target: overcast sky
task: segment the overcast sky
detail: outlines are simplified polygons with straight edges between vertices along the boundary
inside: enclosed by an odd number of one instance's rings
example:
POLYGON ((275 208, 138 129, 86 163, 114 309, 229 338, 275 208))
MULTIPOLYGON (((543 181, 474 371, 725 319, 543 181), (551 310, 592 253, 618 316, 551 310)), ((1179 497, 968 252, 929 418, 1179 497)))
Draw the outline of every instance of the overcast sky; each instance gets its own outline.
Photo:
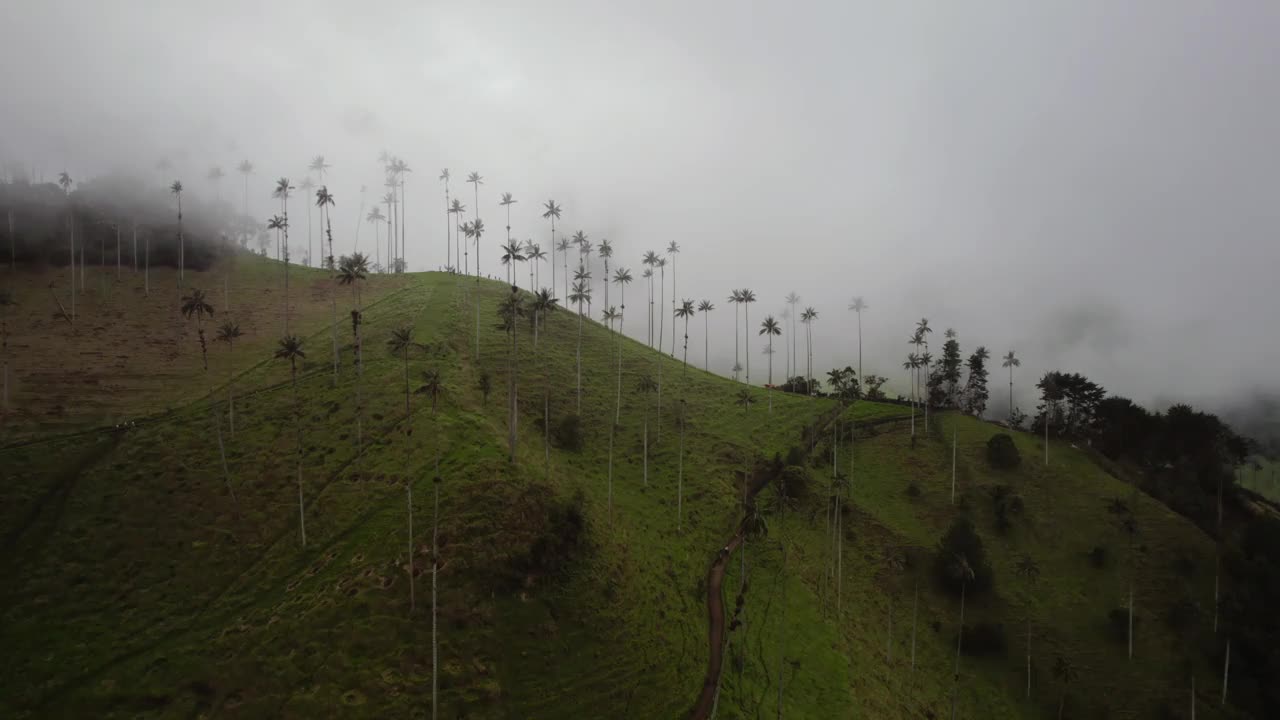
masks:
MULTIPOLYGON (((246 157, 258 166, 249 186, 251 211, 265 215, 273 177, 301 178, 312 155, 325 154, 337 202, 335 235, 340 250, 354 245, 362 184, 370 201, 383 192, 377 154, 385 149, 409 162, 407 228, 411 269, 443 265, 445 220, 439 170, 447 166, 470 209, 473 189, 456 182, 471 169, 484 174, 479 210, 490 230, 484 268, 496 274, 502 225, 497 196, 514 193, 513 233, 548 245, 549 229, 537 206, 551 196, 564 206, 563 228, 613 240, 619 260, 639 275, 641 253, 677 240, 679 295, 714 300, 712 360, 724 372, 733 361, 731 287, 754 289, 753 327, 793 289, 821 313, 814 327, 818 367, 856 363, 855 316, 846 309, 851 295, 866 296, 864 366, 899 380, 913 322, 927 316, 936 333, 955 326, 966 352, 982 342, 997 356, 1016 347, 1024 387, 1046 368, 1078 371, 1144 403, 1179 398, 1211 403, 1277 382, 1276 276, 1280 269, 1280 5, 1266 0, 864 3, 654 2, 177 2, 12 0, 0 32, 1 159, 82 178, 128 164, 156 178, 155 162, 167 156, 190 191, 213 193, 203 176, 214 163, 229 171, 222 192, 239 197, 243 187, 232 167, 246 157)), ((1006 381, 996 362, 991 404, 1003 408, 1006 381)), ((766 374, 759 337, 752 337, 752 379, 766 374)), ((692 334, 690 356, 701 360, 701 331, 692 334)), ((628 329, 644 326, 633 300, 628 329)))

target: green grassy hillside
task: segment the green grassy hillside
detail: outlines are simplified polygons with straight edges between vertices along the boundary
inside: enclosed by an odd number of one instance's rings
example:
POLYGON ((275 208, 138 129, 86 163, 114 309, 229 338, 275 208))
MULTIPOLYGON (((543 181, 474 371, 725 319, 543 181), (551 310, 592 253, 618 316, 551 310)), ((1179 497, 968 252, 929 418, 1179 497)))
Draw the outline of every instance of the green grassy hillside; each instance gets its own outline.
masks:
MULTIPOLYGON (((1067 703, 1069 717, 1148 717, 1161 708, 1188 709, 1190 670, 1202 692, 1197 718, 1216 718, 1215 668, 1180 665, 1177 636, 1163 619, 1177 602, 1212 603, 1213 545, 1197 529, 1103 470, 1086 452, 1055 444, 1046 469, 1039 439, 1016 433, 1023 464, 1012 472, 988 469, 984 444, 999 428, 967 417, 934 416, 912 444, 907 406, 792 398, 757 390, 748 408, 736 403, 742 385, 703 372, 560 309, 533 340, 527 318, 518 331, 519 441, 515 465, 506 460, 509 336, 495 326, 506 286, 437 273, 373 279, 365 293, 363 374, 355 373, 350 319, 341 321, 342 363, 334 381, 325 280, 309 276, 311 305, 294 320, 307 352, 297 380, 297 426, 288 364, 270 357, 284 320, 258 319, 230 361, 216 359, 205 376, 194 337, 173 341, 175 307, 123 291, 108 299, 131 323, 121 368, 136 386, 106 409, 75 411, 76 423, 50 425, 31 419, 35 366, 14 361, 26 388, 0 454, 0 531, 7 582, 0 591, 0 638, 9 670, 0 682, 0 713, 7 717, 432 717, 432 519, 438 490, 439 707, 445 718, 682 717, 701 689, 708 657, 705 572, 740 520, 744 477, 759 463, 807 447, 805 427, 821 428, 807 459, 808 481, 784 505, 774 487, 760 493, 768 534, 750 537, 741 627, 730 634, 717 718, 777 717, 780 676, 785 717, 945 718, 950 714, 958 603, 932 581, 931 553, 949 523, 961 513, 973 519, 993 564, 994 590, 968 601, 965 620, 1004 623, 1008 647, 1002 653, 962 659, 957 717, 1055 717, 1062 689, 1049 670, 1059 655, 1080 669, 1067 703), (834 430, 839 435, 838 468, 848 479, 837 606, 827 516, 834 430), (554 424, 576 411, 578 328, 582 328, 582 449, 543 448, 543 408, 554 424), (439 370, 444 386, 435 410, 426 394, 405 395, 406 363, 385 348, 392 329, 408 325, 419 343, 406 362, 410 390, 421 387, 423 370, 439 370), (1132 573, 1139 622, 1133 659, 1108 635, 1107 612, 1125 603, 1132 573), (1003 533, 995 527, 989 488, 1003 483, 1022 495, 1025 509, 1003 533), (1133 546, 1107 505, 1118 497, 1133 509, 1139 528, 1133 546), (1034 556, 1043 573, 1032 587, 1017 580, 1011 567, 1024 553, 1034 556), (144 416, 130 430, 66 434, 97 421, 144 416), (636 392, 638 377, 662 373, 662 400, 636 392), (892 574, 882 559, 891 548, 907 548, 908 568, 892 574), (1033 689, 1025 699, 1025 632, 1030 615, 1033 689), (225 420, 228 381, 237 389, 235 435, 225 420), (951 439, 957 438, 957 500, 951 503, 951 439), (621 352, 621 421, 611 440, 621 352), (647 484, 643 457, 646 401, 650 431, 647 484), (1105 547, 1108 561, 1096 569, 1087 554, 1105 547), (687 402, 683 453, 679 434, 681 397, 687 402), (486 401, 478 382, 487 372, 494 388, 486 401), (306 547, 301 540, 299 492, 305 505, 306 547), (171 351, 144 351, 163 340, 171 351)), ((267 297, 279 266, 243 256, 231 276, 244 297, 267 297)), ((56 336, 58 324, 43 320, 50 336, 24 341, 81 356, 102 342, 86 332, 56 336)), ((40 276, 19 279, 23 311, 41 317, 40 276)), ((731 609, 742 581, 736 555, 724 586, 731 609)), ((189 281, 215 287, 225 267, 189 281)), ((344 319, 352 301, 344 289, 337 310, 344 319)))

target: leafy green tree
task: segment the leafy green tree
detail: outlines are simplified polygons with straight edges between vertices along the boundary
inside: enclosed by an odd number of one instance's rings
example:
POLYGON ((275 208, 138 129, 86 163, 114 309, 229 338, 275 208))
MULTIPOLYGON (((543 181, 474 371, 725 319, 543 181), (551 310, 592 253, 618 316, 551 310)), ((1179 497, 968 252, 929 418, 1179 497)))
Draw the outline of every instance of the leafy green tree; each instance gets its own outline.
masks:
POLYGON ((979 417, 984 414, 988 398, 986 361, 991 357, 985 347, 979 346, 967 361, 968 376, 964 394, 964 408, 967 413, 979 417))
POLYGON ((959 407, 959 395, 962 360, 956 330, 948 328, 944 334, 946 340, 944 344, 942 357, 938 365, 938 371, 931 375, 929 385, 929 393, 932 404, 940 406, 959 407))
POLYGON ((306 358, 306 354, 302 348, 303 342, 297 337, 293 335, 287 335, 279 341, 279 345, 274 354, 275 359, 289 360, 291 373, 291 383, 294 400, 295 440, 301 541, 304 548, 306 547, 305 514, 302 462, 303 453, 301 435, 301 423, 302 413, 297 390, 297 362, 306 358))

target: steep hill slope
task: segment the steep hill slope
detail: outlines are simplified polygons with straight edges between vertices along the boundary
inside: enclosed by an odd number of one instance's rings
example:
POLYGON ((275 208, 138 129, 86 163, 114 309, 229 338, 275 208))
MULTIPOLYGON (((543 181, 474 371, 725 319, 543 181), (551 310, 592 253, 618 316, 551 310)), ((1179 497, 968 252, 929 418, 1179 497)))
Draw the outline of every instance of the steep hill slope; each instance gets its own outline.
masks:
MULTIPOLYGON (((0 684, 0 708, 5 716, 432 717, 432 593, 438 595, 438 703, 446 718, 681 717, 693 706, 708 664, 705 572, 741 520, 743 484, 777 457, 802 462, 784 504, 774 483, 757 496, 766 531, 748 536, 741 624, 730 633, 716 717, 812 717, 943 718, 951 712, 958 602, 932 579, 930 555, 957 514, 974 519, 997 578, 992 592, 968 599, 966 617, 1005 625, 1007 649, 961 660, 957 717, 1053 717, 1062 694, 1049 669, 1060 655, 1080 669, 1066 703, 1070 717, 1133 717, 1190 705, 1189 670, 1197 672, 1202 697, 1197 717, 1214 717, 1215 667, 1183 668, 1165 615, 1184 598, 1212 603, 1212 543, 1188 524, 1109 475, 1080 450, 1054 445, 1045 469, 1038 438, 1015 434, 1024 461, 1018 470, 993 472, 985 461, 985 441, 1000 428, 968 418, 936 415, 912 443, 908 407, 866 402, 849 407, 753 389, 754 404, 738 404, 740 385, 659 354, 562 308, 533 337, 529 317, 518 324, 519 435, 516 464, 507 463, 507 393, 512 337, 495 326, 506 286, 443 274, 375 278, 365 292, 362 373, 354 369, 350 319, 341 321, 342 365, 334 382, 325 283, 312 281, 312 305, 295 320, 305 343, 294 392, 287 361, 270 359, 283 318, 262 317, 235 351, 235 364, 202 369, 195 339, 172 343, 171 373, 138 372, 135 400, 76 416, 80 424, 174 408, 128 429, 56 436, 65 427, 23 425, 0 453, 0 527, 8 582, 0 593, 0 639, 11 670, 0 684), (1108 634, 1107 612, 1123 604, 1132 567, 1138 620, 1133 659, 1108 634), (990 487, 1013 486, 1026 508, 1003 534, 994 529, 990 487), (833 457, 846 479, 840 550, 830 540, 828 487, 833 457), (557 431, 546 448, 543 417, 556 426, 578 410, 578 333, 581 337, 581 450, 571 430, 557 431), (1140 529, 1132 546, 1107 506, 1116 497, 1133 509, 1140 529), (1011 568, 1025 552, 1041 566, 1040 582, 1025 588, 1011 568), (407 325, 418 343, 405 358, 387 351, 391 331, 407 325), (1027 613, 1032 627, 1032 695, 1027 701, 1024 651, 1027 613), (228 376, 237 390, 235 435, 224 417, 228 376), (891 573, 882 559, 893 548, 907 548, 908 568, 891 573), (441 373, 439 402, 420 392, 428 369, 441 373), (662 398, 636 390, 644 375, 662 378, 662 398), (957 438, 957 502, 950 502, 952 432, 957 438), (1109 560, 1094 569, 1087 553, 1104 546, 1109 560), (433 580, 433 545, 441 566, 433 580)), ((120 311, 136 318, 127 367, 148 367, 146 349, 175 331, 166 308, 135 301, 120 311)), ((244 297, 269 297, 278 265, 244 256, 232 276, 244 297)), ((735 553, 725 579, 726 605, 737 606, 743 555, 735 553)), ((37 303, 39 277, 20 283, 24 313, 37 303)), ((19 399, 26 408, 43 400, 30 383, 19 399)), ((215 287, 221 267, 190 282, 215 287)), ((342 291, 337 314, 351 310, 350 292, 342 291)))

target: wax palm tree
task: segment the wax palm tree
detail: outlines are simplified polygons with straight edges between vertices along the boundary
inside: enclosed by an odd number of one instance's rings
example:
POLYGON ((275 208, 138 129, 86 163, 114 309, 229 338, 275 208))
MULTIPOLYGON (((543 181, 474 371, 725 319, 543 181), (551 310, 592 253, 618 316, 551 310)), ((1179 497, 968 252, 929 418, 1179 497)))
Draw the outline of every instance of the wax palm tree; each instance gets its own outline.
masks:
POLYGON ((858 330, 858 381, 861 388, 863 374, 862 363, 862 326, 861 315, 863 311, 870 307, 864 300, 863 296, 855 296, 848 307, 857 314, 858 330))
POLYGON ((462 242, 463 219, 466 209, 466 205, 462 203, 456 198, 453 198, 449 212, 455 216, 455 257, 460 254, 464 256, 463 274, 469 274, 469 250, 464 242, 462 242))
POLYGON ((1015 357, 1015 351, 1010 349, 1002 359, 1002 367, 1009 368, 1009 417, 1011 421, 1013 417, 1013 406, 1012 402, 1013 396, 1013 369, 1020 366, 1020 360, 1015 357))
POLYGON ((339 367, 339 348, 337 332, 336 297, 336 270, 331 223, 330 208, 336 205, 334 197, 323 184, 316 192, 316 205, 320 210, 325 227, 325 232, 329 247, 329 252, 326 258, 326 264, 330 271, 331 286, 330 290, 331 302, 331 331, 333 354, 333 384, 337 383, 339 367))
POLYGON ((541 262, 547 259, 547 253, 541 250, 540 244, 528 240, 526 243, 525 255, 530 264, 531 282, 529 291, 533 294, 540 281, 540 274, 539 270, 541 262))
POLYGON ((811 397, 814 396, 812 361, 812 324, 818 317, 818 312, 810 306, 805 308, 801 315, 801 321, 806 327, 806 352, 807 356, 806 371, 806 391, 811 397))
POLYGON ((911 415, 911 437, 915 439, 915 418, 916 374, 920 366, 920 358, 915 352, 911 352, 904 361, 902 367, 909 371, 910 385, 911 415))
POLYGON ((302 349, 303 341, 294 335, 286 335, 280 341, 274 355, 276 359, 288 360, 290 364, 292 393, 294 398, 295 439, 300 521, 300 528, 302 547, 306 547, 305 516, 304 495, 303 490, 301 424, 302 414, 297 391, 297 362, 306 358, 306 352, 302 349))
MULTIPOLYGON (((245 159, 240 162, 237 166, 237 171, 243 176, 244 186, 243 214, 245 218, 248 218, 248 182, 249 176, 254 172, 254 166, 249 160, 245 159)), ((248 243, 247 224, 242 241, 242 245, 248 243)))
POLYGON ((169 187, 170 192, 177 197, 178 232, 179 248, 179 287, 181 287, 184 279, 185 268, 184 243, 182 203, 183 184, 176 179, 169 187))
MULTIPOLYGON (((929 377, 929 365, 931 358, 928 352, 928 335, 932 333, 927 318, 922 318, 917 324, 915 332, 919 339, 924 351, 919 358, 920 366, 918 373, 920 387, 927 388, 929 377)), ((927 391, 917 394, 922 396, 922 402, 924 409, 924 431, 928 433, 928 421, 929 399, 927 391)))
POLYGON ((479 206, 478 195, 478 186, 484 182, 482 176, 477 172, 474 171, 469 174, 466 182, 473 184, 475 195, 474 200, 475 204, 473 210, 473 230, 480 229, 475 234, 477 253, 476 277, 478 282, 481 276, 480 261, 480 236, 483 230, 478 213, 479 206))
POLYGON ((614 328, 614 324, 620 316, 616 307, 607 307, 602 310, 602 321, 606 324, 610 331, 616 333, 616 328, 614 328))
MULTIPOLYGON (((574 272, 573 277, 574 284, 580 284, 585 288, 589 289, 592 275, 585 266, 580 263, 578 267, 574 272)), ((591 298, 587 297, 588 304, 586 313, 589 318, 591 312, 589 303, 591 298)))
POLYGON ((646 251, 642 260, 643 264, 648 268, 644 276, 647 280, 649 312, 648 343, 650 347, 653 347, 654 341, 654 320, 653 315, 654 311, 653 290, 653 269, 656 268, 659 260, 657 253, 653 251, 646 251))
POLYGON ((380 223, 386 221, 386 216, 382 213, 381 209, 376 204, 371 211, 366 216, 366 221, 374 224, 375 229, 375 268, 381 265, 379 256, 380 254, 379 248, 380 244, 376 239, 380 237, 380 223))
MULTIPOLYGON (((561 254, 563 266, 563 277, 566 299, 569 293, 568 253, 570 248, 570 242, 568 238, 561 237, 560 241, 555 246, 555 250, 558 250, 561 254)), ((554 274, 554 258, 553 261, 553 290, 555 281, 554 274)))
MULTIPOLYGON (((1027 584, 1028 592, 1040 576, 1040 568, 1030 555, 1024 555, 1015 565, 1015 574, 1027 584)), ((1031 616, 1030 607, 1028 603, 1027 618, 1026 670, 1026 697, 1030 700, 1031 686, 1031 616)))
POLYGON ((437 607, 437 578, 439 565, 438 540, 439 508, 439 489, 442 483, 442 478, 439 472, 439 459, 437 456, 436 465, 436 472, 433 479, 434 508, 433 513, 432 548, 432 714, 432 720, 437 718, 438 670, 437 607))
POLYGON ((964 619, 967 584, 975 579, 975 573, 966 556, 961 553, 956 553, 947 565, 947 573, 951 578, 960 582, 962 587, 957 639, 957 649, 953 682, 952 705, 952 717, 955 713, 955 705, 957 697, 964 626, 964 619))
POLYGON ((509 268, 508 276, 509 284, 515 287, 515 263, 525 261, 524 248, 518 241, 509 241, 502 247, 503 253, 501 260, 503 265, 509 268))
POLYGON ((697 310, 704 315, 704 371, 709 372, 709 313, 716 308, 709 300, 703 299, 698 305, 697 310))
POLYGON ((610 279, 609 266, 609 261, 612 257, 613 253, 612 245, 608 239, 602 239, 598 249, 598 255, 602 259, 604 267, 603 281, 604 289, 604 306, 611 307, 609 301, 609 283, 610 279))
MULTIPOLYGON (((510 223, 510 206, 518 202, 513 197, 512 193, 503 192, 499 204, 502 207, 506 208, 506 228, 507 246, 511 245, 510 232, 511 228, 510 223)), ((509 271, 508 284, 515 284, 514 275, 514 266, 510 266, 509 271)))
POLYGON ((632 273, 626 268, 620 267, 615 270, 613 277, 613 283, 619 286, 620 290, 620 300, 619 333, 624 332, 625 316, 625 287, 633 281, 632 273))
POLYGON ((780 336, 782 332, 780 326, 773 316, 769 314, 762 323, 758 334, 767 336, 768 372, 769 402, 769 411, 771 414, 772 406, 772 390, 773 386, 772 375, 773 339, 776 336, 780 336))
MULTIPOLYGON (((665 268, 668 262, 665 257, 660 257, 655 265, 658 269, 660 277, 658 300, 658 351, 660 355, 661 351, 665 322, 665 315, 663 311, 663 302, 665 295, 665 268)), ((659 407, 660 409, 661 386, 661 376, 659 376, 659 407)), ((659 362, 659 368, 661 371, 661 365, 659 362)), ((674 356, 673 348, 672 350, 672 356, 674 356)))
MULTIPOLYGON (((315 155, 309 166, 309 170, 317 174, 321 184, 324 184, 325 174, 331 165, 327 164, 323 155, 315 155)), ((298 187, 303 191, 304 197, 309 197, 311 192, 316 185, 308 175, 298 187)), ((311 216, 311 208, 308 204, 308 257, 316 257, 312 252, 312 228, 310 220, 311 216)))
MULTIPOLYGON (((227 344, 229 356, 234 352, 234 341, 240 338, 243 334, 238 324, 231 321, 226 321, 218 329, 215 340, 227 344)), ((228 359, 228 411, 230 432, 234 435, 234 364, 228 359)))
POLYGON ((578 305, 578 331, 576 356, 577 368, 577 413, 581 416, 581 401, 582 397, 581 386, 581 374, 582 364, 581 357, 582 335, 582 324, 583 316, 582 309, 583 303, 589 301, 591 294, 584 282, 575 282, 568 297, 569 301, 578 305))
POLYGON ((413 328, 410 326, 402 326, 392 331, 392 335, 387 342, 388 348, 393 355, 399 355, 403 363, 406 415, 410 413, 408 359, 409 351, 419 346, 412 338, 413 328))
POLYGON ((655 393, 658 385, 652 376, 645 374, 640 377, 636 386, 636 391, 641 394, 644 408, 643 439, 642 449, 643 455, 643 485, 648 486, 648 430, 649 408, 648 396, 655 393))
POLYGON ((397 259, 403 264, 406 257, 406 223, 405 218, 407 207, 405 188, 406 175, 413 171, 402 158, 392 158, 390 165, 393 176, 397 181, 400 193, 399 212, 400 218, 398 224, 400 243, 397 259))
POLYGON ((786 317, 790 322, 790 331, 791 339, 789 352, 787 356, 787 369, 786 376, 789 380, 793 375, 799 374, 796 355, 796 345, 798 333, 796 329, 796 324, 799 319, 796 306, 801 300, 800 296, 793 291, 788 293, 784 301, 788 308, 786 317))
MULTIPOLYGON (((515 463, 518 417, 518 350, 519 318, 526 314, 518 286, 512 284, 510 294, 503 302, 499 310, 509 331, 511 342, 508 377, 509 438, 509 462, 515 463)), ((517 247, 519 243, 511 243, 517 247)))
MULTIPOLYGON (((680 246, 676 241, 671 240, 666 250, 667 255, 670 259, 672 267, 673 280, 672 307, 676 306, 677 291, 676 282, 676 269, 675 267, 676 257, 680 252, 680 246)), ((673 322, 672 351, 672 355, 674 358, 674 349, 676 337, 676 332, 675 325, 673 322)))
MULTIPOLYGON (((308 203, 304 203, 307 210, 307 228, 308 232, 307 255, 304 259, 304 263, 309 266, 313 266, 314 260, 318 257, 314 251, 314 237, 312 219, 312 206, 308 203)), ((297 189, 301 190, 304 198, 309 198, 316 185, 309 175, 297 185, 297 189)))
MULTIPOLYGON (((749 317, 749 306, 756 301, 756 295, 752 290, 743 288, 740 292, 741 296, 741 301, 744 306, 744 328, 750 328, 749 317)), ((750 362, 749 339, 749 332, 744 333, 744 351, 745 363, 746 383, 750 385, 750 362)))
POLYGON ((1071 661, 1062 656, 1058 656, 1055 661, 1052 672, 1055 678, 1062 683, 1062 691, 1059 704, 1058 715, 1059 720, 1062 718, 1066 699, 1070 684, 1078 679, 1079 673, 1071 661))
POLYGON ((188 295, 181 298, 180 312, 189 321, 193 316, 197 319, 198 335, 201 348, 203 368, 207 371, 207 345, 202 323, 206 316, 212 317, 214 313, 214 307, 208 302, 204 291, 194 287, 188 295))
POLYGON ((683 365, 686 370, 687 368, 688 322, 690 318, 695 315, 696 309, 693 301, 689 299, 684 299, 680 306, 676 308, 674 313, 675 317, 683 319, 685 324, 684 331, 683 356, 683 365))
POLYGON ((478 284, 481 277, 480 262, 480 248, 485 228, 482 219, 477 218, 469 223, 465 224, 463 228, 466 236, 474 241, 477 252, 476 281, 478 284))
POLYGON ((555 258, 554 254, 557 249, 555 237, 555 221, 561 217, 562 208, 554 200, 550 199, 541 205, 544 210, 542 217, 550 220, 551 224, 550 246, 552 254, 550 258, 553 276, 551 286, 553 292, 556 286, 555 275, 555 258))
POLYGON ((220 184, 225 174, 223 170, 220 166, 214 165, 209 170, 206 177, 214 187, 215 191, 215 201, 220 204, 221 199, 220 192, 220 184))
POLYGON ((446 267, 453 266, 452 249, 452 239, 450 226, 453 224, 449 217, 451 212, 449 183, 451 178, 450 172, 448 168, 443 168, 438 179, 444 183, 445 199, 446 225, 446 267))
POLYGON ((740 345, 739 334, 739 313, 742 303, 742 296, 741 291, 737 289, 733 289, 726 301, 735 305, 735 357, 733 369, 734 377, 735 382, 738 378, 738 374, 740 366, 740 360, 739 349, 740 345))
POLYGON ((897 594, 898 579, 907 568, 907 557, 900 547, 892 547, 883 552, 883 561, 889 576, 889 584, 892 590, 889 592, 888 635, 886 657, 888 663, 892 664, 894 606, 897 594))
POLYGON ((421 380, 422 384, 414 391, 414 394, 425 394, 431 399, 431 415, 435 415, 438 400, 443 391, 443 381, 439 370, 434 368, 422 371, 421 376, 421 380))
POLYGON ((344 256, 339 264, 338 277, 339 284, 352 287, 353 308, 351 312, 357 382, 356 387, 357 427, 357 439, 358 447, 362 447, 362 426, 363 404, 362 397, 363 345, 361 328, 363 324, 360 282, 366 279, 369 271, 368 258, 362 253, 356 252, 349 256, 344 256))
POLYGON ((313 158, 309 166, 309 170, 317 174, 323 185, 325 173, 331 165, 326 162, 323 155, 316 155, 313 158))
POLYGON ((755 401, 754 397, 749 388, 744 388, 738 391, 735 403, 743 407, 744 411, 748 409, 755 401))

